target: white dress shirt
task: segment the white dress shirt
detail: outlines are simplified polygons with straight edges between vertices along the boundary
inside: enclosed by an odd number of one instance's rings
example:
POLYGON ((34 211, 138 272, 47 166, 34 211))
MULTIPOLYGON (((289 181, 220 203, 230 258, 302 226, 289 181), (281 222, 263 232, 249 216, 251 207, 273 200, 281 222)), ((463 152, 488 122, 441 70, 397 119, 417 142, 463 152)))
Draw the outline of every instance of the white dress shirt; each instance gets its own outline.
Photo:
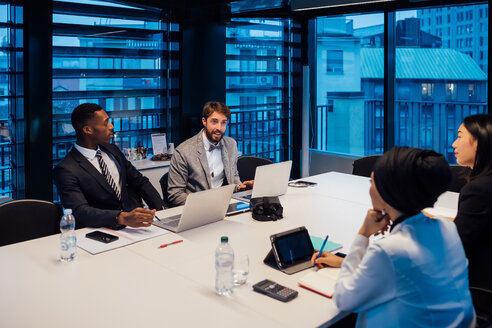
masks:
POLYGON ((103 174, 98 161, 96 154, 97 150, 99 150, 101 150, 102 158, 106 164, 111 175, 116 184, 117 188, 118 188, 121 196, 122 185, 121 185, 119 169, 118 165, 116 161, 111 154, 106 153, 106 152, 98 147, 96 150, 90 149, 74 144, 75 148, 98 170, 102 174, 103 174))
POLYGON ((334 300, 340 310, 358 312, 357 327, 469 327, 474 320, 474 311, 468 285, 467 260, 454 223, 446 219, 430 219, 421 213, 398 223, 387 237, 369 245, 369 239, 361 235, 356 236, 350 252, 344 260, 339 276, 335 285, 334 300))
MULTIPOLYGON (((222 186, 224 179, 224 168, 222 158, 222 149, 216 149, 209 151, 211 145, 215 145, 209 141, 206 135, 204 130, 203 132, 203 141, 208 163, 209 168, 209 172, 211 179, 212 188, 217 188, 222 186)), ((220 144, 222 140, 218 143, 220 144)))

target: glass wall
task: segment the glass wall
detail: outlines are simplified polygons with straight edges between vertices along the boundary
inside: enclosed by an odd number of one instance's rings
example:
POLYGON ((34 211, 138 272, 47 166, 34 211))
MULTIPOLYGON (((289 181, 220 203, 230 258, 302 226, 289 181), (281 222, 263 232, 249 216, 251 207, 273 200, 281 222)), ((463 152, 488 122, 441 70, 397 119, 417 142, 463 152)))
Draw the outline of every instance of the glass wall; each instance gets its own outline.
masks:
POLYGON ((384 68, 384 14, 375 14, 338 16, 334 17, 321 17, 316 20, 316 85, 315 106, 312 106, 311 119, 311 141, 310 148, 337 154, 360 156, 383 153, 384 86, 383 82, 384 68))
POLYGON ((396 82, 395 109, 395 144, 436 150, 445 155, 449 163, 456 163, 452 146, 457 134, 457 130, 465 116, 480 113, 487 113, 488 109, 487 101, 488 37, 488 4, 479 5, 437 7, 397 12, 396 31, 397 42, 396 57, 396 82))
MULTIPOLYGON (((395 38, 395 49, 388 49, 395 59, 394 125, 387 127, 393 129, 396 144, 435 150, 445 155, 450 164, 455 162, 452 144, 463 118, 469 115, 488 112, 487 98, 488 78, 488 4, 475 4, 475 5, 435 7, 395 12, 394 34, 395 38)), ((384 131, 383 127, 384 109, 384 38, 385 28, 382 14, 360 15, 353 16, 321 17, 316 20, 316 84, 316 104, 311 117, 312 136, 311 148, 337 154, 357 156, 380 154, 384 151, 384 131)))
POLYGON ((141 146, 152 148, 150 134, 160 132, 171 132, 168 122, 170 111, 178 106, 179 64, 179 26, 171 23, 165 12, 160 9, 127 5, 120 1, 64 0, 66 1, 54 1, 53 20, 53 151, 54 166, 66 155, 74 141, 74 131, 70 122, 70 114, 77 105, 87 102, 97 103, 104 108, 115 128, 115 142, 121 149, 131 147, 141 146))
POLYGON ((231 109, 232 114, 228 129, 228 135, 234 138, 238 143, 238 150, 244 155, 252 155, 267 158, 275 162, 291 159, 291 136, 290 132, 292 112, 292 74, 301 70, 300 61, 300 37, 299 32, 290 20, 270 19, 234 19, 227 25, 226 66, 226 102, 231 109))
POLYGON ((23 169, 24 119, 23 90, 23 39, 22 20, 23 16, 22 7, 17 5, 15 1, 1 1, 0 6, 0 197, 4 196, 14 198, 22 197, 24 188, 23 169))

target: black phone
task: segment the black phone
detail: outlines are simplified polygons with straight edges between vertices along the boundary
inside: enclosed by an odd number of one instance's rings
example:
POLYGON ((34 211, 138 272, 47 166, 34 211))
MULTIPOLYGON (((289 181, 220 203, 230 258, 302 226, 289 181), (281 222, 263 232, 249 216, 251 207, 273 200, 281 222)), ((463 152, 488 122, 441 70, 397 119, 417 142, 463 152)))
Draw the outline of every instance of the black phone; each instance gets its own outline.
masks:
POLYGON ((253 289, 257 292, 264 294, 280 301, 285 302, 289 301, 298 296, 298 292, 292 289, 286 287, 267 279, 264 280, 259 282, 253 285, 253 289))
POLYGON ((120 238, 117 236, 113 235, 99 231, 92 231, 94 232, 87 233, 86 236, 88 238, 105 243, 109 243, 117 240, 120 238))

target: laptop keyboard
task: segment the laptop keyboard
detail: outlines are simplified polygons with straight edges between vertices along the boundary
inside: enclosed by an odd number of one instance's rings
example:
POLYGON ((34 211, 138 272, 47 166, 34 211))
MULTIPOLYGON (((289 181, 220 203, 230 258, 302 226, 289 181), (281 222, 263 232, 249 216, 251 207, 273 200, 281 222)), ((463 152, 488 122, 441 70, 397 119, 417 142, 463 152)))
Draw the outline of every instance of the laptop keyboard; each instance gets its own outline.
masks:
POLYGON ((160 224, 165 225, 171 227, 177 227, 180 221, 181 215, 175 215, 177 216, 167 217, 169 218, 164 218, 160 220, 160 224))

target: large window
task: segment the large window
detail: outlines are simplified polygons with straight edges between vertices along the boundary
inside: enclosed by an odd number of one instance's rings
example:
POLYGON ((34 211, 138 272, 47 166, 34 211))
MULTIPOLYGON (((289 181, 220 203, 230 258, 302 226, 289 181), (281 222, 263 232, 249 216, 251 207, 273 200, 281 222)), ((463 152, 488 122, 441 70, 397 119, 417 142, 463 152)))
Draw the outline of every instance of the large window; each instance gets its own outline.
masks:
POLYGON ((384 61, 383 43, 384 39, 384 18, 382 14, 330 17, 321 17, 316 20, 316 90, 315 105, 311 114, 311 141, 310 148, 340 154, 360 156, 383 152, 384 132, 383 122, 384 118, 384 87, 383 83, 384 61))
POLYGON ((396 92, 395 121, 395 144, 436 150, 445 155, 449 163, 456 163, 452 146, 458 128, 465 116, 487 112, 487 71, 488 65, 487 56, 488 46, 481 40, 488 39, 487 29, 479 30, 480 23, 488 27, 488 19, 482 12, 488 12, 488 4, 464 6, 438 7, 426 9, 397 12, 396 31, 397 44, 396 53, 396 91, 403 83, 415 92, 410 92, 410 99, 400 97, 396 92), (400 111, 403 104, 409 109, 404 116, 400 111), (433 17, 429 23, 424 23, 433 17), (482 57, 479 53, 486 53, 482 57), (403 119, 406 115, 410 119, 403 119))
POLYGON ((1 1, 0 6, 0 196, 15 198, 21 197, 24 189, 23 168, 24 112, 23 101, 23 54, 22 7, 17 5, 15 1, 1 1))
POLYGON ((178 105, 178 53, 179 49, 178 26, 172 23, 162 10, 148 7, 137 7, 117 2, 85 0, 54 1, 53 20, 53 149, 54 165, 66 155, 74 142, 74 132, 70 122, 70 114, 77 105, 86 102, 92 102, 100 105, 106 110, 115 129, 115 142, 121 149, 131 147, 142 146, 151 148, 150 134, 158 132, 171 132, 168 122, 170 111, 178 105))
POLYGON ((300 71, 299 49, 300 41, 299 33, 289 20, 265 19, 234 19, 227 25, 226 66, 226 101, 232 112, 232 116, 228 128, 228 134, 238 142, 238 150, 244 155, 254 155, 277 161, 288 160, 291 156, 291 148, 292 84, 292 73, 300 71))
POLYGON ((475 4, 463 6, 448 6, 395 12, 395 25, 390 27, 393 31, 395 48, 387 49, 395 62, 395 76, 389 76, 394 86, 394 104, 386 107, 395 112, 390 115, 394 119, 384 132, 384 65, 389 62, 384 56, 384 42, 385 28, 382 14, 330 17, 321 17, 316 20, 316 102, 311 117, 311 148, 344 155, 361 156, 382 153, 384 149, 384 135, 394 136, 394 144, 435 150, 445 155, 449 163, 455 163, 452 144, 456 136, 456 131, 465 116, 488 112, 487 94, 488 84, 488 4, 475 4), (335 67, 343 64, 338 73, 335 67))

